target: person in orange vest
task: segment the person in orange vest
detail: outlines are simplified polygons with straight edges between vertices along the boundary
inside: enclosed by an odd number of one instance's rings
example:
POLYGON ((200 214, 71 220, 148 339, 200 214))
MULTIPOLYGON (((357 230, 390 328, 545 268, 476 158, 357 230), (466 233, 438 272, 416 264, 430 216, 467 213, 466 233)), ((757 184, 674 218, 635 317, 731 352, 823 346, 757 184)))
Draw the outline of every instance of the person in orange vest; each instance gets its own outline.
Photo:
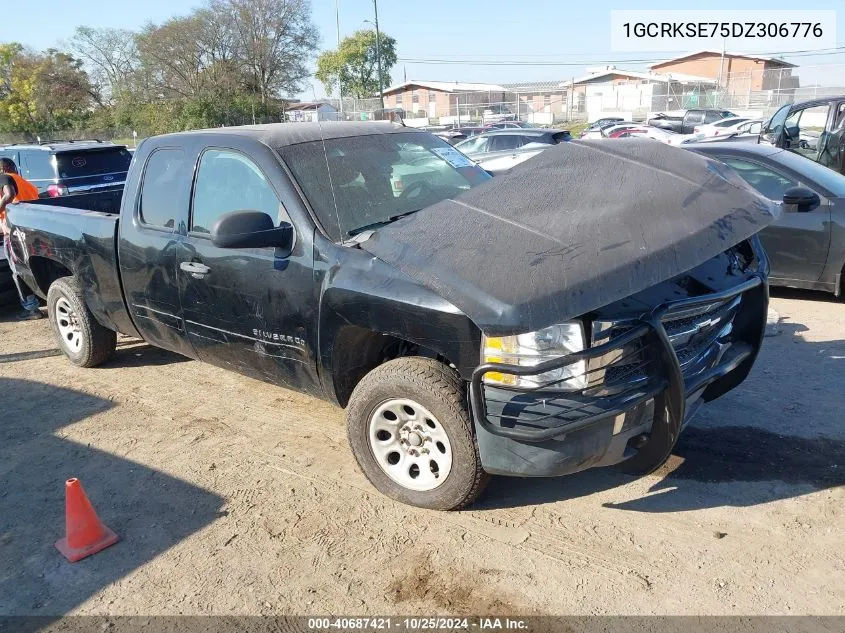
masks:
POLYGON ((11 238, 6 220, 6 212, 9 204, 37 199, 39 197, 37 188, 18 174, 17 168, 13 160, 6 158, 0 158, 0 224, 2 228, 4 243, 4 250, 19 296, 23 311, 18 317, 23 320, 38 319, 45 317, 40 311, 37 297, 31 293, 24 294, 25 285, 20 281, 15 268, 15 257, 11 247, 11 238))

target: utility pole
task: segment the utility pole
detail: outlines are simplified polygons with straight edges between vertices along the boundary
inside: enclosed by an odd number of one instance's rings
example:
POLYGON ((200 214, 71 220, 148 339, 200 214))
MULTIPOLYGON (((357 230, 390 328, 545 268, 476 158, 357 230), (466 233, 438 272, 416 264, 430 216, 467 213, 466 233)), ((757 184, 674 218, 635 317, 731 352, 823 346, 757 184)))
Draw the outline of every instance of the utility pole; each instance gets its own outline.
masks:
POLYGON ((723 38, 723 44, 721 57, 720 62, 720 67, 719 72, 717 89, 722 89, 722 82, 724 70, 725 49, 726 45, 726 38, 723 38))
POLYGON ((377 0, 373 0, 376 36, 376 50, 377 66, 379 90, 380 107, 383 111, 384 108, 383 88, 382 77, 382 71, 380 49, 380 34, 378 20, 377 0))
MULTIPOLYGON (((338 49, 339 51, 341 40, 339 18, 339 0, 336 0, 336 21, 337 39, 338 49)), ((343 102, 342 85, 339 79, 338 83, 339 99, 339 111, 341 115, 341 121, 343 118, 343 102)))

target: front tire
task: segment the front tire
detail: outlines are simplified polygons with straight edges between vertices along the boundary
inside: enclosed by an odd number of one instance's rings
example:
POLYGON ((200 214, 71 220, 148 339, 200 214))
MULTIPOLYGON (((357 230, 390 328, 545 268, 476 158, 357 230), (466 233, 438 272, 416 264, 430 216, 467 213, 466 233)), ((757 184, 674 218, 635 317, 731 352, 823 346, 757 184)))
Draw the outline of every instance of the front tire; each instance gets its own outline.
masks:
POLYGON ((413 506, 441 510, 455 510, 470 504, 482 493, 490 477, 483 471, 466 404, 464 385, 459 376, 447 366, 432 359, 414 357, 392 360, 374 369, 363 378, 353 391, 347 411, 347 430, 352 451, 360 467, 370 482, 386 496, 413 506))
POLYGON ((116 333, 101 325, 93 316, 88 308, 78 281, 75 277, 63 277, 53 282, 48 290, 47 305, 50 323, 62 351, 73 364, 82 367, 94 367, 106 361, 114 354, 116 347, 116 333))

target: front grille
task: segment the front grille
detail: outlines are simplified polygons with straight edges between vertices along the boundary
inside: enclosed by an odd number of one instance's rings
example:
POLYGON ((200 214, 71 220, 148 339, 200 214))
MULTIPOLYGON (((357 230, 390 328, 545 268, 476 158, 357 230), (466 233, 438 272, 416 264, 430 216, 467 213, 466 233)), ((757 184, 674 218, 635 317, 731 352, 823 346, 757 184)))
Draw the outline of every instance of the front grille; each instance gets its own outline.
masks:
POLYGON ((741 295, 729 300, 701 306, 695 313, 690 314, 690 309, 674 311, 670 308, 661 320, 679 360, 681 367, 685 370, 697 360, 702 360, 712 346, 717 344, 719 339, 730 333, 732 323, 740 307, 741 295))
MULTIPOLYGON (((693 375, 717 362, 721 351, 722 341, 731 334, 732 324, 741 306, 742 294, 732 298, 690 307, 668 308, 660 320, 677 356, 685 377, 693 375)), ((625 350, 614 351, 617 361, 611 364, 609 358, 603 357, 592 360, 589 369, 593 378, 590 384, 606 393, 613 393, 645 381, 647 377, 647 354, 640 348, 640 353, 632 346, 625 350), (619 356, 626 356, 620 363, 619 356), (601 366, 606 368, 602 373, 601 366)), ((592 346, 596 346, 607 342, 633 327, 634 320, 615 320, 604 319, 593 323, 592 346)))
POLYGON ((491 363, 476 368, 470 386, 470 395, 477 422, 490 433, 527 441, 540 441, 585 428, 598 422, 624 425, 619 417, 647 403, 661 393, 665 393, 670 410, 682 412, 685 395, 698 392, 735 369, 753 353, 754 333, 755 312, 759 306, 761 278, 754 276, 734 289, 713 294, 693 296, 660 306, 653 313, 617 319, 602 316, 592 322, 590 345, 587 349, 546 363, 539 369, 491 363), (585 363, 586 388, 566 387, 565 378, 530 388, 498 386, 484 383, 484 375, 489 372, 536 376, 575 364, 585 363), (673 355, 677 358, 681 375, 675 373, 673 355))

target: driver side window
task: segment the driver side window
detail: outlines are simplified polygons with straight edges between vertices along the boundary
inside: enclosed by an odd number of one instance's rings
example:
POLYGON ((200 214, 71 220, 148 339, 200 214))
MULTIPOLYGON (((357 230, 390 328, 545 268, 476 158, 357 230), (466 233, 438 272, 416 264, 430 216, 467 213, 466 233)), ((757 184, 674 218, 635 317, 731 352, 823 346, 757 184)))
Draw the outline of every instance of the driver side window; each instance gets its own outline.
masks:
POLYGON ((771 200, 781 202, 784 194, 790 188, 798 186, 800 183, 768 167, 752 161, 723 156, 718 158, 734 169, 738 175, 761 194, 771 200))
POLYGON ((203 153, 199 164, 194 191, 191 219, 190 231, 196 233, 209 234, 216 220, 224 214, 239 210, 261 211, 268 214, 277 223, 287 217, 275 192, 260 169, 248 158, 241 153, 230 150, 209 149, 203 153))

